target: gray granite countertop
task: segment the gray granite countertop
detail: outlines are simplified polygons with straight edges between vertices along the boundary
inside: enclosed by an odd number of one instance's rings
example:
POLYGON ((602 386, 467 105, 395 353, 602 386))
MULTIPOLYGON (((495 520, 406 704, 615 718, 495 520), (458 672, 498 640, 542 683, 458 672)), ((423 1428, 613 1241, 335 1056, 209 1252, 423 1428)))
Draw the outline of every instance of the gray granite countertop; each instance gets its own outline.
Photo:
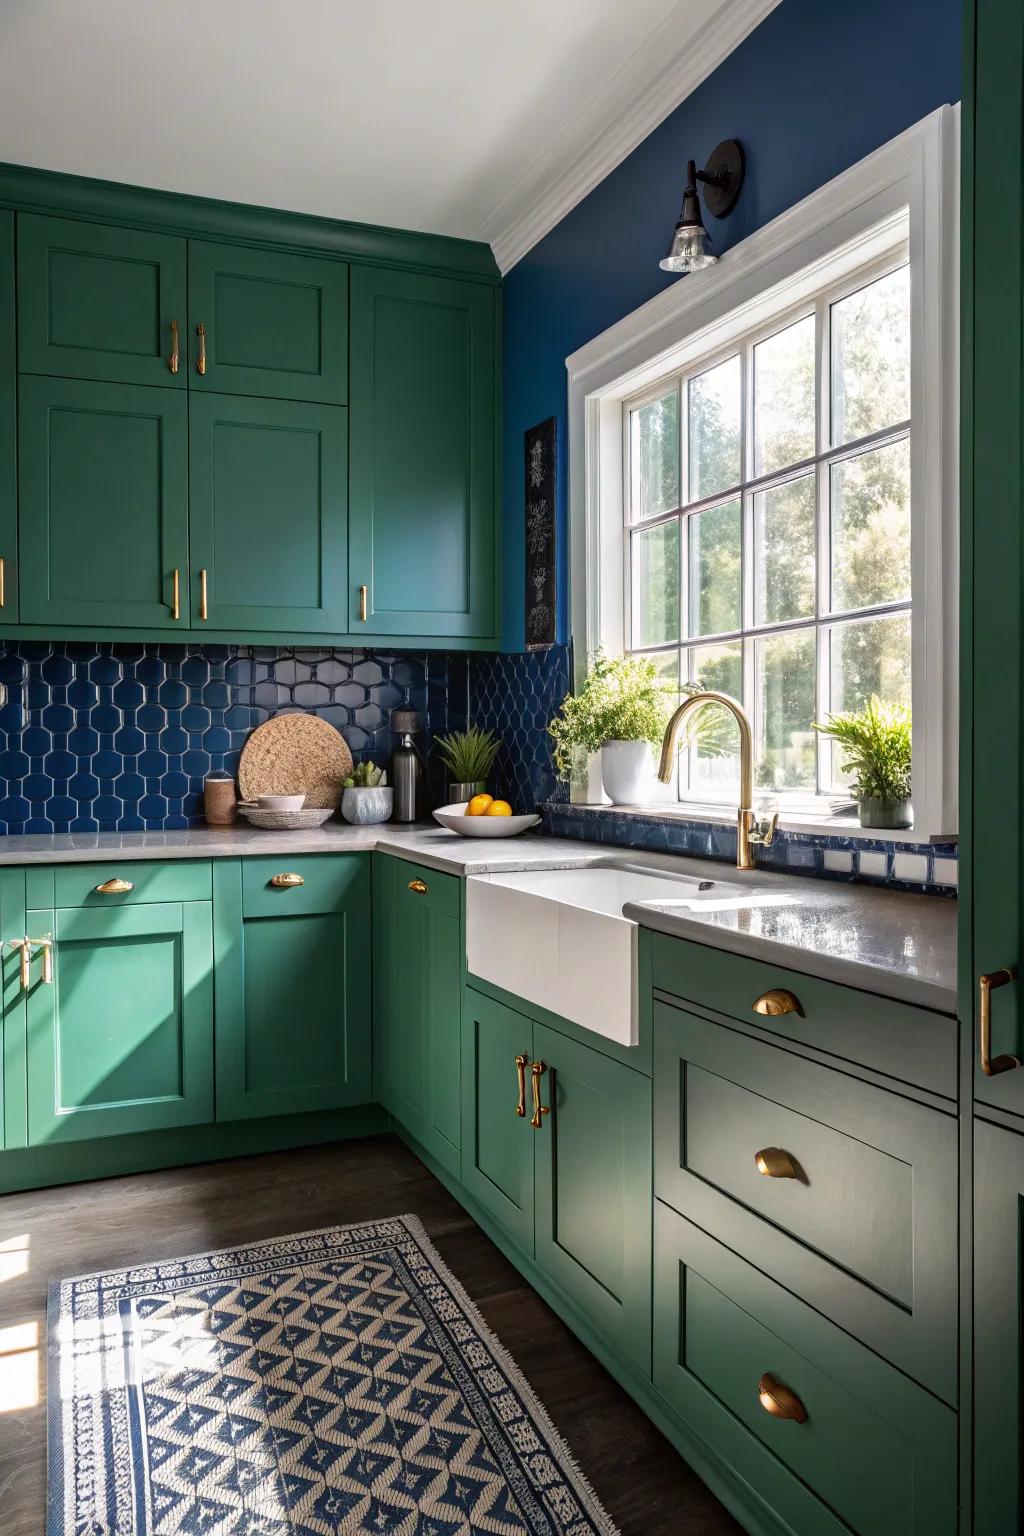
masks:
POLYGON ((626 905, 625 915, 651 929, 783 965, 794 970, 947 1013, 956 1013, 956 901, 945 897, 912 895, 865 886, 758 871, 740 873, 725 863, 621 849, 574 840, 527 835, 509 839, 465 839, 440 827, 351 827, 334 821, 314 831, 273 833, 244 826, 161 832, 0 836, 0 865, 184 858, 211 858, 378 850, 460 876, 548 868, 576 868, 611 859, 750 888, 755 901, 690 910, 655 901, 626 905))

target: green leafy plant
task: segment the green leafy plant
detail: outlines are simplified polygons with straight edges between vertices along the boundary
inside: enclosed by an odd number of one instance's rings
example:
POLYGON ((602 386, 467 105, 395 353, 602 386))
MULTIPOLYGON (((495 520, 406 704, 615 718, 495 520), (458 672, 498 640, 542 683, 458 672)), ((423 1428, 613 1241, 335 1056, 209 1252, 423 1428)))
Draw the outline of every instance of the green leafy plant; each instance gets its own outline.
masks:
POLYGON ((453 782, 462 783, 477 783, 485 781, 493 765, 500 746, 500 739, 487 730, 472 725, 466 732, 453 732, 437 739, 435 746, 446 767, 453 782))
POLYGON ((376 767, 373 762, 361 762, 355 766, 351 775, 344 780, 344 788, 357 788, 384 787, 387 783, 386 770, 376 767))
MULTIPOLYGON (((592 655, 587 676, 578 694, 568 694, 547 729, 553 740, 556 769, 562 778, 570 777, 573 749, 581 749, 590 754, 609 741, 647 741, 653 746, 660 746, 670 716, 680 693, 695 694, 704 691, 699 684, 677 685, 659 675, 652 657, 636 655, 610 656, 600 649, 592 655)), ((697 740, 706 751, 717 756, 726 747, 720 710, 705 709, 691 717, 692 725, 681 746, 697 740)))
POLYGON ((862 710, 829 715, 824 722, 814 722, 814 729, 837 743, 842 753, 841 771, 852 776, 852 791, 857 800, 876 799, 892 802, 909 799, 911 792, 911 711, 906 705, 885 703, 873 695, 862 710))

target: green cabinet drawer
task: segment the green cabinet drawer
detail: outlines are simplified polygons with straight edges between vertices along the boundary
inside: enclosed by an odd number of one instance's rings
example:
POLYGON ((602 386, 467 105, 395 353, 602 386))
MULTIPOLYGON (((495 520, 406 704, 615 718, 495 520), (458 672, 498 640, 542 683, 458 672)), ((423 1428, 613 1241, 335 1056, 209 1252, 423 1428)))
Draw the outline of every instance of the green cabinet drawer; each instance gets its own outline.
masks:
POLYGON ((22 214, 18 216, 18 364, 20 371, 83 379, 184 389, 187 383, 186 346, 186 241, 182 238, 68 219, 22 214))
POLYGON ((369 858, 368 854, 319 854, 294 856, 285 855, 241 859, 242 907, 244 917, 269 917, 291 912, 317 913, 338 910, 344 905, 353 881, 365 879, 369 858))
POLYGON ((0 209, 0 562, 0 622, 15 623, 18 619, 17 516, 17 418, 15 354, 14 214, 0 209))
POLYGON ((340 405, 346 403, 348 379, 348 266, 339 260, 191 240, 188 251, 189 311, 189 389, 340 405))
POLYGON ((71 864, 48 867, 29 866, 26 871, 27 899, 29 907, 92 907, 105 910, 147 902, 185 902, 210 900, 212 887, 210 862, 203 860, 180 859, 165 862, 135 861, 71 864))
POLYGON ((954 1536, 957 1525, 956 1469, 957 1419, 952 1411, 700 1228, 658 1201, 655 1216, 654 1381, 660 1393, 756 1489, 787 1526, 803 1536, 941 1536, 954 1536), (762 1388, 805 1418, 775 1416, 763 1403, 762 1388))
POLYGON ((660 1198, 757 1263, 828 1316, 950 1401, 956 1384, 958 1127, 955 1118, 673 1006, 655 1004, 655 1190, 660 1198))
POLYGON ((461 918, 461 896, 462 882, 460 878, 407 860, 391 859, 396 868, 396 878, 400 896, 407 892, 409 900, 407 904, 425 904, 451 917, 461 918))
POLYGON ((954 1018, 721 950, 657 933, 653 935, 653 984, 655 989, 756 1026, 779 1038, 803 1044, 955 1100, 957 1092, 957 1022, 954 1018), (788 991, 796 1001, 799 1010, 775 1016, 754 1011, 754 1004, 772 990, 788 991))

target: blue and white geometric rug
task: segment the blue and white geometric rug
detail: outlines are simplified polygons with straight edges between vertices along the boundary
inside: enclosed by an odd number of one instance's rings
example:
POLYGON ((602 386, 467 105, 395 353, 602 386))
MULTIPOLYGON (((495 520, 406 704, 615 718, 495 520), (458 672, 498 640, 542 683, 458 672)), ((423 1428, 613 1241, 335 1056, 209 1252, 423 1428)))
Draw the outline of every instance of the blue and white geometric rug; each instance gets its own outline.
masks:
POLYGON ((616 1532, 530 1388, 429 1241, 416 1217, 404 1216, 379 1222, 337 1227, 154 1265, 62 1280, 51 1288, 49 1315, 49 1536, 480 1536, 613 1536, 616 1532))

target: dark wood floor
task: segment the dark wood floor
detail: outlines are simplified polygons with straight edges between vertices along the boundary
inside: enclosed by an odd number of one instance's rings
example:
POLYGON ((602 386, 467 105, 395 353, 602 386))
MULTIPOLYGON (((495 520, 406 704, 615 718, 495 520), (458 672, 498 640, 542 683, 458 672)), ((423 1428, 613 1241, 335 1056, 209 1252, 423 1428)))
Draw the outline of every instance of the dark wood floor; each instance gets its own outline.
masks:
POLYGON ((410 1212, 420 1216, 430 1237, 531 1383, 624 1536, 740 1536, 740 1528, 662 1437, 422 1164, 396 1138, 388 1136, 0 1198, 0 1404, 20 1392, 26 1357, 4 1352, 35 1324, 39 1343, 38 1405, 0 1411, 0 1530, 4 1536, 42 1536, 45 1513, 45 1315, 47 1283, 66 1275, 155 1260, 328 1225, 410 1212), (28 1238, 27 1269, 19 1274, 20 1261, 9 1243, 24 1236, 28 1238))

